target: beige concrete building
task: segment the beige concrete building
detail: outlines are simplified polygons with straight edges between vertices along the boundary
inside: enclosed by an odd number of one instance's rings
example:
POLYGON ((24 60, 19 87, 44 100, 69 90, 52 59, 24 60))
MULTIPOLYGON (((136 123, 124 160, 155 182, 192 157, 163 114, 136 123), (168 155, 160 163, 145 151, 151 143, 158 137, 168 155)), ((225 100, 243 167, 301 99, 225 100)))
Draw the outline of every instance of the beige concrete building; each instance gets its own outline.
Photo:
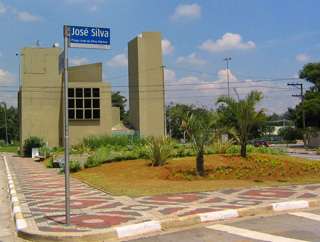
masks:
MULTIPOLYGON (((24 47, 21 51, 21 86, 18 95, 18 103, 20 123, 20 139, 21 151, 25 140, 31 136, 36 136, 42 138, 48 147, 59 146, 64 146, 65 119, 64 102, 64 84, 63 77, 59 73, 59 56, 61 52, 61 48, 24 47)), ((164 88, 162 59, 161 32, 143 32, 141 37, 137 37, 128 43, 129 73, 129 97, 130 119, 135 131, 143 137, 152 136, 164 136, 165 132, 164 103, 164 88)), ((71 67, 68 68, 68 104, 69 126, 69 137, 70 145, 75 143, 86 135, 91 134, 95 135, 106 134, 121 134, 128 133, 127 129, 123 131, 124 127, 120 125, 120 109, 111 106, 111 84, 102 82, 102 63, 96 63, 87 65, 71 67), (122 131, 117 133, 117 128, 122 131)))
POLYGON ((128 43, 129 78, 129 100, 130 120, 134 128, 139 131, 142 137, 153 136, 165 136, 164 97, 164 82, 162 58, 161 32, 142 32, 142 37, 139 36, 135 38, 128 43))
MULTIPOLYGON (((22 58, 22 78, 21 87, 18 97, 18 103, 20 119, 21 151, 25 139, 31 136, 36 136, 42 138, 47 143, 49 147, 58 146, 63 146, 64 140, 64 83, 62 77, 58 71, 58 58, 61 52, 61 48, 43 48, 36 47, 32 48, 22 48, 21 54, 22 58)), ((119 108, 115 108, 111 106, 111 83, 102 83, 102 63, 96 63, 82 66, 70 67, 68 73, 68 104, 69 126, 69 136, 70 144, 73 144, 87 134, 103 134, 107 133, 111 134, 112 127, 120 122, 119 113, 119 108)))

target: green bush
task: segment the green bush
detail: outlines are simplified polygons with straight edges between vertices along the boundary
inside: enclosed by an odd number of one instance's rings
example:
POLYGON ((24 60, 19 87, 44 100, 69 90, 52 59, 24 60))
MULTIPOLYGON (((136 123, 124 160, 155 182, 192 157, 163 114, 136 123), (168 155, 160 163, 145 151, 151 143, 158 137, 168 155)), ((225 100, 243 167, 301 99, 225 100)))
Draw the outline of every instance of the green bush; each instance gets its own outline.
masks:
POLYGON ((127 147, 133 144, 138 145, 138 144, 142 144, 142 145, 146 144, 146 140, 142 138, 138 137, 137 137, 133 139, 131 137, 119 135, 117 136, 111 136, 106 134, 104 135, 98 135, 100 136, 95 135, 91 135, 84 137, 82 141, 86 147, 88 147, 93 150, 97 150, 98 148, 108 146, 106 145, 111 145, 121 147, 127 147))
MULTIPOLYGON (((80 161, 69 161, 69 169, 70 173, 74 173, 80 170, 81 170, 81 166, 79 162, 80 161)), ((59 173, 62 174, 66 173, 65 172, 65 165, 63 162, 63 166, 62 164, 61 169, 59 173)))
POLYGON ((105 162, 110 161, 109 159, 108 161, 108 157, 110 157, 110 149, 109 149, 106 147, 100 147, 96 152, 96 153, 88 157, 86 163, 85 161, 84 167, 87 168, 98 166, 105 162))
POLYGON ((46 168, 53 168, 54 167, 53 164, 53 158, 52 158, 45 164, 46 168))
POLYGON ((23 150, 25 158, 26 157, 31 157, 32 148, 39 148, 45 146, 45 142, 44 144, 43 139, 35 136, 32 136, 30 137, 24 141, 23 150))
POLYGON ((172 151, 172 147, 171 146, 172 140, 171 138, 157 137, 150 137, 149 142, 146 146, 146 152, 148 157, 151 161, 151 165, 154 166, 163 166, 167 160, 170 156, 172 151))

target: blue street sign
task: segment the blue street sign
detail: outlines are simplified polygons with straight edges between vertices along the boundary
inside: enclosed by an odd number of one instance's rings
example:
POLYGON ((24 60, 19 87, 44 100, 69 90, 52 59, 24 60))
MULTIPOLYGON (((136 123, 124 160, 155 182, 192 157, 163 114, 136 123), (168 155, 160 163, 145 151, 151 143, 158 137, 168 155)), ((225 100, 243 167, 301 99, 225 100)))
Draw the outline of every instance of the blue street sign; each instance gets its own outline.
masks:
POLYGON ((69 26, 69 35, 70 33, 69 40, 69 47, 74 48, 80 48, 101 49, 110 49, 110 29, 108 28, 91 27, 69 26))

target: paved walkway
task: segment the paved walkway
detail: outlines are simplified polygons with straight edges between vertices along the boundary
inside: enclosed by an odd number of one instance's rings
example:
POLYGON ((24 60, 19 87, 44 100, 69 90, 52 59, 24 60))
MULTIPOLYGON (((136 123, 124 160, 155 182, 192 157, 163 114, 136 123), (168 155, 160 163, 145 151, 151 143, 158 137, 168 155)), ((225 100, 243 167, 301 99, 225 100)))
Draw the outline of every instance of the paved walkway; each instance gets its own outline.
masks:
MULTIPOLYGON (((38 231, 53 232, 68 232, 93 231, 149 221, 156 221, 174 217, 182 217, 188 215, 198 214, 229 209, 235 209, 258 205, 262 205, 297 200, 319 199, 320 193, 320 184, 298 185, 275 187, 243 188, 228 189, 211 192, 204 192, 181 194, 148 196, 142 197, 112 196, 72 178, 70 182, 71 200, 71 226, 65 226, 65 179, 64 175, 59 175, 57 169, 48 169, 40 162, 35 162, 29 158, 22 158, 6 152, 6 160, 12 176, 20 205, 28 228, 38 231)), ((4 158, 0 157, 2 163, 4 158)))

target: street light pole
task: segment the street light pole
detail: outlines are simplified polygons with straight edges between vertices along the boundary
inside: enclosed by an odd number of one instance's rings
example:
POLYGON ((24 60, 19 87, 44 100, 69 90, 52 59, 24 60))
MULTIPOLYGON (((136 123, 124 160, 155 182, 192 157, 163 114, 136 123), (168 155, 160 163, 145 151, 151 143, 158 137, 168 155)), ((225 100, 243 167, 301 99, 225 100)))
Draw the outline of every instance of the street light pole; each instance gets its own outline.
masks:
POLYGON ((229 60, 233 59, 230 57, 228 58, 226 58, 222 59, 227 61, 227 72, 228 86, 228 99, 230 97, 229 90, 229 68, 228 64, 229 60))

